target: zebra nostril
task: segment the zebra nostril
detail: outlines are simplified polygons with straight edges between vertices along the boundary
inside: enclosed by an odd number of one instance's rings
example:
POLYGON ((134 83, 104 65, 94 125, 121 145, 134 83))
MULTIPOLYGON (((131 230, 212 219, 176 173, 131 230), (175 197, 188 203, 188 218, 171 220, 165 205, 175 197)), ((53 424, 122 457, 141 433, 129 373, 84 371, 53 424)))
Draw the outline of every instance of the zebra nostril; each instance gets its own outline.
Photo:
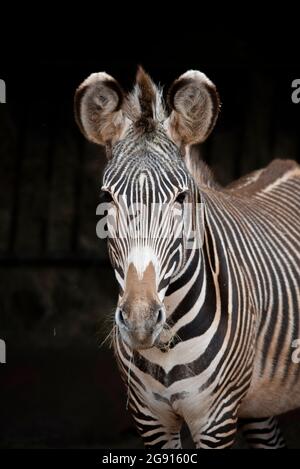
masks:
POLYGON ((123 327, 127 327, 127 323, 123 312, 121 308, 118 308, 116 314, 116 321, 119 326, 123 327))
POLYGON ((164 312, 162 308, 159 308, 159 309, 157 313, 157 320, 156 318, 157 324, 161 324, 159 323, 163 322, 164 318, 164 312))

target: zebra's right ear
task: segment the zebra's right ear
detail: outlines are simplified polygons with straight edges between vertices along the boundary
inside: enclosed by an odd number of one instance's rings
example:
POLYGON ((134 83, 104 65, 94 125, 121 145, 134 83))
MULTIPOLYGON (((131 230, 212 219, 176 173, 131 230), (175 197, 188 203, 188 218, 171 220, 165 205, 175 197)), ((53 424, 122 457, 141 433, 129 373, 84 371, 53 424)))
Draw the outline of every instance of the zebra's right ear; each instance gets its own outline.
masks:
POLYGON ((206 75, 196 70, 191 70, 180 76, 172 85, 168 93, 168 104, 171 112, 165 123, 165 126, 169 136, 178 146, 189 145, 204 142, 214 127, 220 108, 220 100, 215 85, 208 79, 206 75))
POLYGON ((112 77, 104 72, 91 74, 79 87, 76 91, 74 101, 75 119, 80 129, 87 139, 95 143, 103 145, 113 144, 120 139, 128 127, 130 123, 122 108, 124 100, 124 94, 122 89, 116 80, 112 77))

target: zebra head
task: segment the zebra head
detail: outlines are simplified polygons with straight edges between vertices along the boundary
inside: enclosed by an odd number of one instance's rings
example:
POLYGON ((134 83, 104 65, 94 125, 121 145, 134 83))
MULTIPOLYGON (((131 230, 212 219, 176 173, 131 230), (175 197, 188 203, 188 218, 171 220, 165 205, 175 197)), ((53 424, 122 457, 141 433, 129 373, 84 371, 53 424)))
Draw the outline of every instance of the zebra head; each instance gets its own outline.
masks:
POLYGON ((169 115, 166 111, 161 91, 140 67, 137 74, 135 87, 131 93, 125 94, 115 79, 103 72, 92 74, 79 87, 75 96, 75 110, 76 120, 82 132, 90 141, 105 146, 108 160, 103 179, 102 194, 109 207, 109 212, 113 220, 109 225, 108 247, 111 261, 120 287, 120 293, 115 315, 116 324, 122 337, 128 345, 135 349, 149 348, 159 343, 166 320, 167 313, 164 304, 164 297, 171 280, 179 276, 184 264, 185 255, 183 217, 183 201, 194 202, 196 192, 195 185, 185 163, 185 156, 190 145, 204 141, 213 128, 218 113, 219 103, 215 86, 202 72, 189 71, 174 82, 168 93, 169 115))

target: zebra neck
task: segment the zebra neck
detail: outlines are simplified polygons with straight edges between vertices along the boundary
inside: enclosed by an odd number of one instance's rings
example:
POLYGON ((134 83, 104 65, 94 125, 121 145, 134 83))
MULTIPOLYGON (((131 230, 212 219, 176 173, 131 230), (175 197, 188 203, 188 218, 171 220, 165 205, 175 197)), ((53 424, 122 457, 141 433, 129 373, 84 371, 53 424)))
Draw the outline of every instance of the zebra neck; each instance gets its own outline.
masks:
POLYGON ((217 295, 216 280, 213 276, 209 260, 206 244, 205 242, 202 247, 199 247, 190 251, 186 264, 180 276, 170 285, 166 295, 165 301, 168 312, 168 318, 167 323, 176 336, 172 343, 173 348, 179 341, 188 340, 192 338, 203 334, 208 330, 214 319, 216 312, 216 301, 217 295))

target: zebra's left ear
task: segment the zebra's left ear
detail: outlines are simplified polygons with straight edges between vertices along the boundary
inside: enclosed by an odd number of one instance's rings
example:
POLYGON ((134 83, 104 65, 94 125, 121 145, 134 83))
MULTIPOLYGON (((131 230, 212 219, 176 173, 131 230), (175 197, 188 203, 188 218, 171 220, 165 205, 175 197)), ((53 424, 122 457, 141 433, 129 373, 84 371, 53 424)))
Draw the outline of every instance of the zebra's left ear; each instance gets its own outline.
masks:
POLYGON ((108 145, 114 143, 120 139, 128 127, 130 122, 126 116, 123 108, 124 104, 124 94, 122 89, 116 80, 111 76, 103 72, 98 73, 94 73, 87 78, 79 87, 76 91, 74 101, 75 119, 80 129, 87 139, 95 143, 102 145, 108 145))
POLYGON ((214 84, 202 72, 191 70, 180 76, 172 85, 168 93, 167 101, 171 111, 169 116, 165 123, 165 127, 169 136, 178 146, 194 144, 204 142, 212 130, 217 119, 220 107, 220 102, 218 93, 214 84))

